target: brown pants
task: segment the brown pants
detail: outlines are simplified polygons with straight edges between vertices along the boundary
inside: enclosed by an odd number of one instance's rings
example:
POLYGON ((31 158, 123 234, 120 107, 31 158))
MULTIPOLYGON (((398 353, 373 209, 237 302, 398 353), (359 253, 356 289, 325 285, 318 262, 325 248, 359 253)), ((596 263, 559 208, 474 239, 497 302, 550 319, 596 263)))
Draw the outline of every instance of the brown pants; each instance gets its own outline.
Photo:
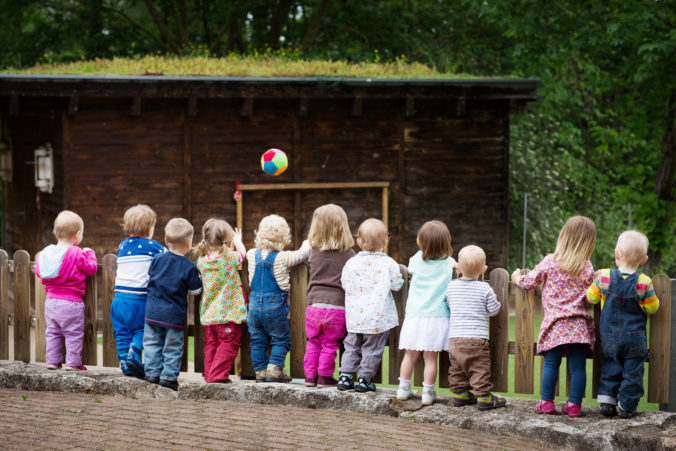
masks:
POLYGON ((460 394, 470 389, 474 389, 474 394, 478 397, 484 397, 489 395, 493 386, 490 380, 490 350, 488 340, 477 338, 451 338, 449 341, 449 356, 450 360, 449 377, 449 388, 453 393, 460 394))

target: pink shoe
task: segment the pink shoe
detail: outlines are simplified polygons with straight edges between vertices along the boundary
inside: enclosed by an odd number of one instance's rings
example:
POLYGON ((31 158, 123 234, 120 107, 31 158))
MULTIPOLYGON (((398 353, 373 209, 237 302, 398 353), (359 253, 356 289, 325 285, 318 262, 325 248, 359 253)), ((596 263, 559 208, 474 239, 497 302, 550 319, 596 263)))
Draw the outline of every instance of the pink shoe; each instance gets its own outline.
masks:
POLYGON ((562 404, 561 409, 563 414, 567 414, 570 417, 580 417, 581 415, 581 406, 580 404, 576 404, 569 401, 566 401, 566 402, 562 404))
POLYGON ((88 369, 83 365, 81 365, 76 367, 72 366, 66 366, 65 369, 67 371, 85 371, 88 369))
POLYGON ((536 404, 535 409, 536 413, 541 414, 552 414, 556 412, 555 405, 553 401, 541 400, 536 404))

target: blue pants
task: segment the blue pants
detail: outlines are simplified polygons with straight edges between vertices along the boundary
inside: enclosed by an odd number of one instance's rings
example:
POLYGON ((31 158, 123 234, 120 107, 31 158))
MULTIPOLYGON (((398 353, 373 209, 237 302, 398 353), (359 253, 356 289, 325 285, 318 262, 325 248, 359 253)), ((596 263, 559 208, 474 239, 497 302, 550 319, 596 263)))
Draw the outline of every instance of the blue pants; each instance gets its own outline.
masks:
POLYGON ((180 371, 181 359, 183 353, 184 335, 185 330, 161 326, 157 324, 146 322, 145 324, 143 345, 145 349, 145 361, 144 368, 146 376, 175 381, 180 371))
POLYGON ((144 319, 146 306, 145 297, 131 295, 124 293, 116 293, 112 303, 110 316, 115 335, 118 358, 121 363, 126 362, 130 349, 133 353, 133 358, 140 363, 143 346, 143 340, 145 323, 144 319))
POLYGON ((251 335, 250 343, 252 363, 255 371, 264 371, 269 364, 284 366, 287 354, 291 348, 289 319, 288 321, 289 306, 285 299, 279 299, 272 301, 264 301, 256 302, 250 298, 249 309, 247 320, 248 329, 251 335), (269 344, 271 345, 271 352, 268 360, 266 352, 269 344))
POLYGON ((558 378, 560 365, 564 349, 567 347, 568 353, 568 364, 571 376, 569 402, 576 404, 581 404, 584 394, 586 386, 586 354, 589 347, 588 344, 574 343, 573 344, 561 345, 544 352, 544 362, 542 375, 541 392, 541 400, 554 401, 554 396, 555 388, 558 378))
POLYGON ((648 356, 646 332, 640 331, 621 334, 603 333, 602 338, 602 347, 603 359, 601 376, 597 400, 601 403, 616 404, 619 395, 619 403, 622 409, 633 412, 637 408, 639 400, 644 394, 643 379, 645 362, 648 356))

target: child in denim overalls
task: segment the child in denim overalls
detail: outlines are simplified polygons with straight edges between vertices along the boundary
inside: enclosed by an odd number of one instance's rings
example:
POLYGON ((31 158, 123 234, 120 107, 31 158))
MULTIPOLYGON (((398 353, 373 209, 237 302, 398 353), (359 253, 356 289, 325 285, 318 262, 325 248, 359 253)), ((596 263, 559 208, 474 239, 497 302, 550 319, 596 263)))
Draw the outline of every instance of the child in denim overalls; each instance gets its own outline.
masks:
POLYGON ((249 307, 247 318, 248 329, 251 336, 250 344, 252 364, 256 373, 256 382, 288 382, 292 379, 283 372, 286 356, 291 347, 290 339, 288 293, 290 286, 289 268, 307 260, 310 249, 309 244, 306 240, 298 251, 285 251, 281 250, 290 243, 290 229, 285 219, 277 215, 271 215, 262 219, 256 232, 255 247, 247 251, 248 269, 250 286, 249 307), (269 358, 266 353, 269 343, 272 349, 269 358))
POLYGON ((644 274, 636 272, 638 266, 647 262, 648 238, 638 231, 625 231, 619 236, 615 251, 615 258, 618 269, 602 269, 587 292, 587 300, 592 303, 601 302, 602 313, 599 324, 603 357, 600 385, 597 399, 600 404, 600 412, 608 418, 617 415, 616 404, 621 418, 630 418, 634 416, 639 401, 644 393, 643 384, 644 364, 648 356, 646 330, 647 314, 654 314, 659 306, 659 301, 655 294, 650 278, 644 274))

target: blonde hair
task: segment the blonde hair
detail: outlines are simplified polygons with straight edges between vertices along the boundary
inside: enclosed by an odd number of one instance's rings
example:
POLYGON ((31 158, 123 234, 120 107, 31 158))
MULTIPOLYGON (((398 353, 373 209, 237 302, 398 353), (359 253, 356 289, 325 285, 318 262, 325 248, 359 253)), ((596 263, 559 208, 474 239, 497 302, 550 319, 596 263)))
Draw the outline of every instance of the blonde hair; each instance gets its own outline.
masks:
POLYGON ((128 236, 144 236, 155 226, 157 217, 156 213, 147 205, 143 204, 138 204, 126 210, 123 219, 123 233, 128 236))
POLYGON ((469 245, 464 247, 459 251, 458 258, 458 271, 465 277, 470 278, 474 278, 481 274, 484 268, 486 260, 486 255, 482 248, 475 245, 469 245))
POLYGON ((338 250, 343 251, 351 248, 354 244, 354 240, 351 234, 346 213, 340 206, 333 204, 329 204, 319 207, 314 211, 308 237, 310 246, 318 248, 323 251, 332 250, 338 250))
POLYGON ((164 230, 165 234, 165 241, 170 247, 173 246, 182 245, 188 241, 191 241, 194 233, 194 229, 190 222, 183 218, 172 218, 166 225, 164 230))
POLYGON ((370 218, 366 220, 359 226, 357 242, 360 248, 365 251, 375 252, 383 249, 388 241, 388 234, 386 226, 381 220, 374 218, 370 218))
POLYGON ((422 256, 423 260, 435 260, 444 259, 451 256, 452 252, 451 239, 451 235, 449 229, 443 222, 437 220, 433 220, 424 223, 418 232, 417 238, 417 242, 423 254, 422 256))
POLYGON ((579 275, 583 270, 594 249, 596 234, 596 228, 594 222, 589 218, 582 216, 573 216, 567 220, 560 232, 558 238, 555 252, 554 254, 558 261, 559 267, 562 271, 572 275, 579 275))
POLYGON ((79 230, 83 232, 84 226, 82 218, 77 214, 68 210, 64 210, 59 213, 56 218, 54 223, 53 232, 55 236, 58 240, 64 240, 69 239, 76 235, 79 230))
POLYGON ((628 265, 640 265, 647 256, 649 241, 647 237, 641 232, 633 230, 628 230, 619 235, 615 250, 628 265))
POLYGON ((257 248, 273 251, 282 251, 291 241, 290 229, 286 220, 280 216, 274 214, 264 217, 261 221, 257 230, 255 230, 255 236, 254 243, 257 248))
POLYGON ((220 256, 226 258, 233 255, 233 251, 229 247, 234 238, 234 230, 224 219, 210 218, 204 223, 202 230, 202 241, 196 246, 195 250, 199 256, 204 256, 208 254, 210 250, 218 250, 220 256))

